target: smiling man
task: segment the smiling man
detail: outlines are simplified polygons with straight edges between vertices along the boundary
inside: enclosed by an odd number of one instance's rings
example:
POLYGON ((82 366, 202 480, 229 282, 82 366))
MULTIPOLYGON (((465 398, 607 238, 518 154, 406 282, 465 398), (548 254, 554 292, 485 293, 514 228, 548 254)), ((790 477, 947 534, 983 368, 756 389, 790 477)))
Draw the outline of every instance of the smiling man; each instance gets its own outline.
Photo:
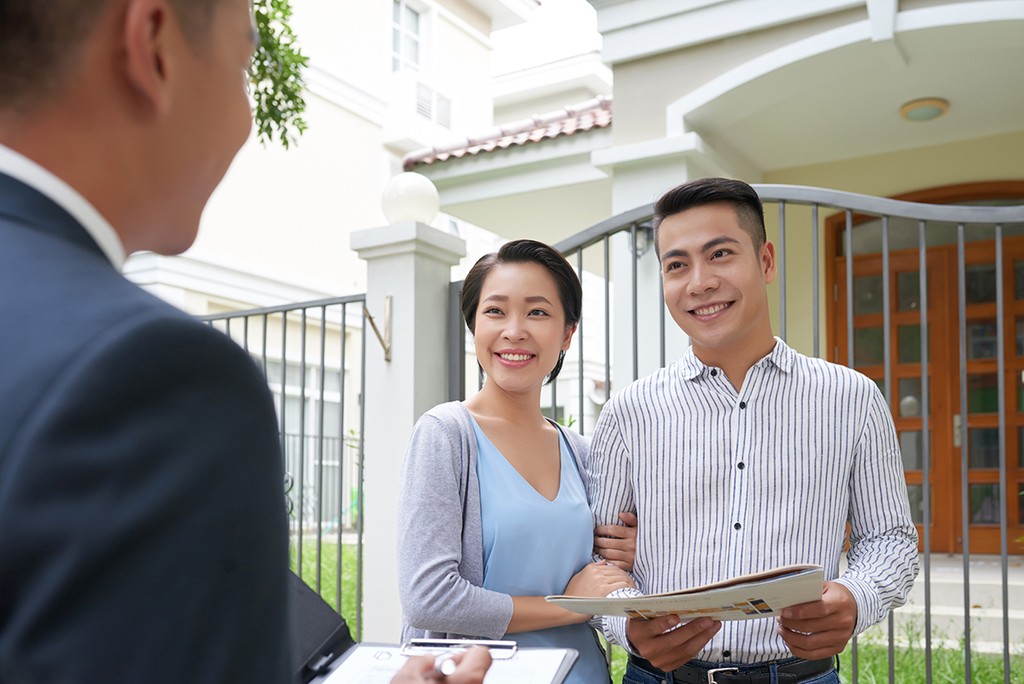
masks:
POLYGON ((614 521, 621 510, 637 510, 639 529, 634 573, 639 593, 651 594, 704 584, 788 564, 821 564, 826 577, 821 600, 784 609, 782 617, 722 623, 704 617, 682 625, 676 616, 647 621, 605 617, 605 634, 631 652, 624 684, 658 684, 665 681, 734 683, 839 682, 835 657, 851 638, 904 602, 918 571, 917 534, 910 516, 897 437, 885 399, 871 380, 853 370, 800 354, 772 335, 766 286, 776 277, 774 246, 766 240, 761 200, 747 183, 711 178, 692 181, 670 190, 657 202, 654 221, 666 306, 692 346, 681 359, 624 389, 607 403, 596 426, 589 466, 589 492, 597 524, 614 521), (848 523, 850 527, 847 570, 839 574, 848 523))
POLYGON ((281 455, 273 402, 263 378, 249 356, 230 339, 141 290, 118 272, 126 254, 141 250, 175 255, 192 245, 205 204, 251 129, 245 74, 255 44, 249 0, 3 0, 0 9, 0 359, 0 682, 21 684, 119 682, 191 684, 235 682, 278 684, 291 681, 287 608, 288 544, 281 455))

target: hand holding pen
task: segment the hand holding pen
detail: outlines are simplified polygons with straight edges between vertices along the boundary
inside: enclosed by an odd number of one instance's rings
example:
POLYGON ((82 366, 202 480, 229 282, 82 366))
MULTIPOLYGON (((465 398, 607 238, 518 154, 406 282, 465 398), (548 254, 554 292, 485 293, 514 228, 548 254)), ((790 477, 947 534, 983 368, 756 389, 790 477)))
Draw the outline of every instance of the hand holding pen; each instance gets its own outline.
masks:
POLYGON ((434 656, 412 656, 392 680, 391 684, 426 684, 434 682, 444 682, 448 684, 482 684, 485 675, 491 664, 492 659, 488 647, 477 646, 462 652, 449 652, 434 656))

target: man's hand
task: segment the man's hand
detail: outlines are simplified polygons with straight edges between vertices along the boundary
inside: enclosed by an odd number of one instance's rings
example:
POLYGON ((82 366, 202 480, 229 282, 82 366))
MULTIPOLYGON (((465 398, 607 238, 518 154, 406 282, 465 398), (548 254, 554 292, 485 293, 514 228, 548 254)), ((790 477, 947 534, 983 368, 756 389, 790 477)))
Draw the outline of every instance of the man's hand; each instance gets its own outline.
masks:
POLYGON ((784 609, 778 619, 779 633, 795 656, 809 660, 823 659, 840 653, 852 637, 857 621, 857 605, 853 595, 842 583, 826 582, 821 600, 788 607, 784 609))
POLYGON ((431 656, 423 656, 411 657, 391 681, 391 684, 431 684, 437 682, 444 682, 448 684, 482 684, 484 677, 492 662, 489 650, 485 647, 476 646, 463 653, 455 654, 452 658, 457 664, 457 668, 453 674, 446 676, 435 671, 435 658, 431 656))
POLYGON ((721 622, 705 617, 694 620, 680 626, 680 618, 674 615, 657 618, 652 620, 632 619, 627 620, 627 636, 630 642, 639 653, 656 667, 664 671, 671 671, 692 659, 710 640, 721 629, 721 622))
POLYGON ((634 513, 622 512, 618 516, 624 525, 615 524, 596 526, 594 533, 594 552, 612 564, 628 572, 632 571, 635 557, 637 528, 637 517, 634 513))

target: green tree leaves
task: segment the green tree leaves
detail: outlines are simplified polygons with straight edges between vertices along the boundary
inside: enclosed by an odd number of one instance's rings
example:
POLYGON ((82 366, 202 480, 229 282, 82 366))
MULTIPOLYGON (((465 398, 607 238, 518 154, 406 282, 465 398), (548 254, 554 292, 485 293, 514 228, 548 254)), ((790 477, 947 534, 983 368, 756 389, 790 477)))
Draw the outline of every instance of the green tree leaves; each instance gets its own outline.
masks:
POLYGON ((303 115, 306 105, 303 93, 305 85, 304 71, 309 61, 296 44, 296 37, 289 23, 292 13, 290 0, 256 0, 253 9, 260 40, 250 67, 251 95, 253 99, 258 139, 265 145, 277 140, 284 148, 289 148, 308 127, 303 115))

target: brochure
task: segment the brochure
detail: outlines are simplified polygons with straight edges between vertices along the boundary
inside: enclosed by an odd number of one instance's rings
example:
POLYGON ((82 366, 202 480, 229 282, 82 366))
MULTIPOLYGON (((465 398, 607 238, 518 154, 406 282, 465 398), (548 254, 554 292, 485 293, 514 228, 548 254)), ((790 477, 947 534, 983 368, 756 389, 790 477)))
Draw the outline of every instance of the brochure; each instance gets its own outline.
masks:
POLYGON ((707 585, 658 594, 617 598, 602 598, 575 596, 547 596, 546 600, 569 610, 588 615, 602 615, 649 619, 672 614, 678 615, 687 620, 707 616, 720 620, 741 620, 774 616, 787 606, 819 600, 823 589, 823 569, 816 565, 790 565, 762 572, 745 575, 707 585))

